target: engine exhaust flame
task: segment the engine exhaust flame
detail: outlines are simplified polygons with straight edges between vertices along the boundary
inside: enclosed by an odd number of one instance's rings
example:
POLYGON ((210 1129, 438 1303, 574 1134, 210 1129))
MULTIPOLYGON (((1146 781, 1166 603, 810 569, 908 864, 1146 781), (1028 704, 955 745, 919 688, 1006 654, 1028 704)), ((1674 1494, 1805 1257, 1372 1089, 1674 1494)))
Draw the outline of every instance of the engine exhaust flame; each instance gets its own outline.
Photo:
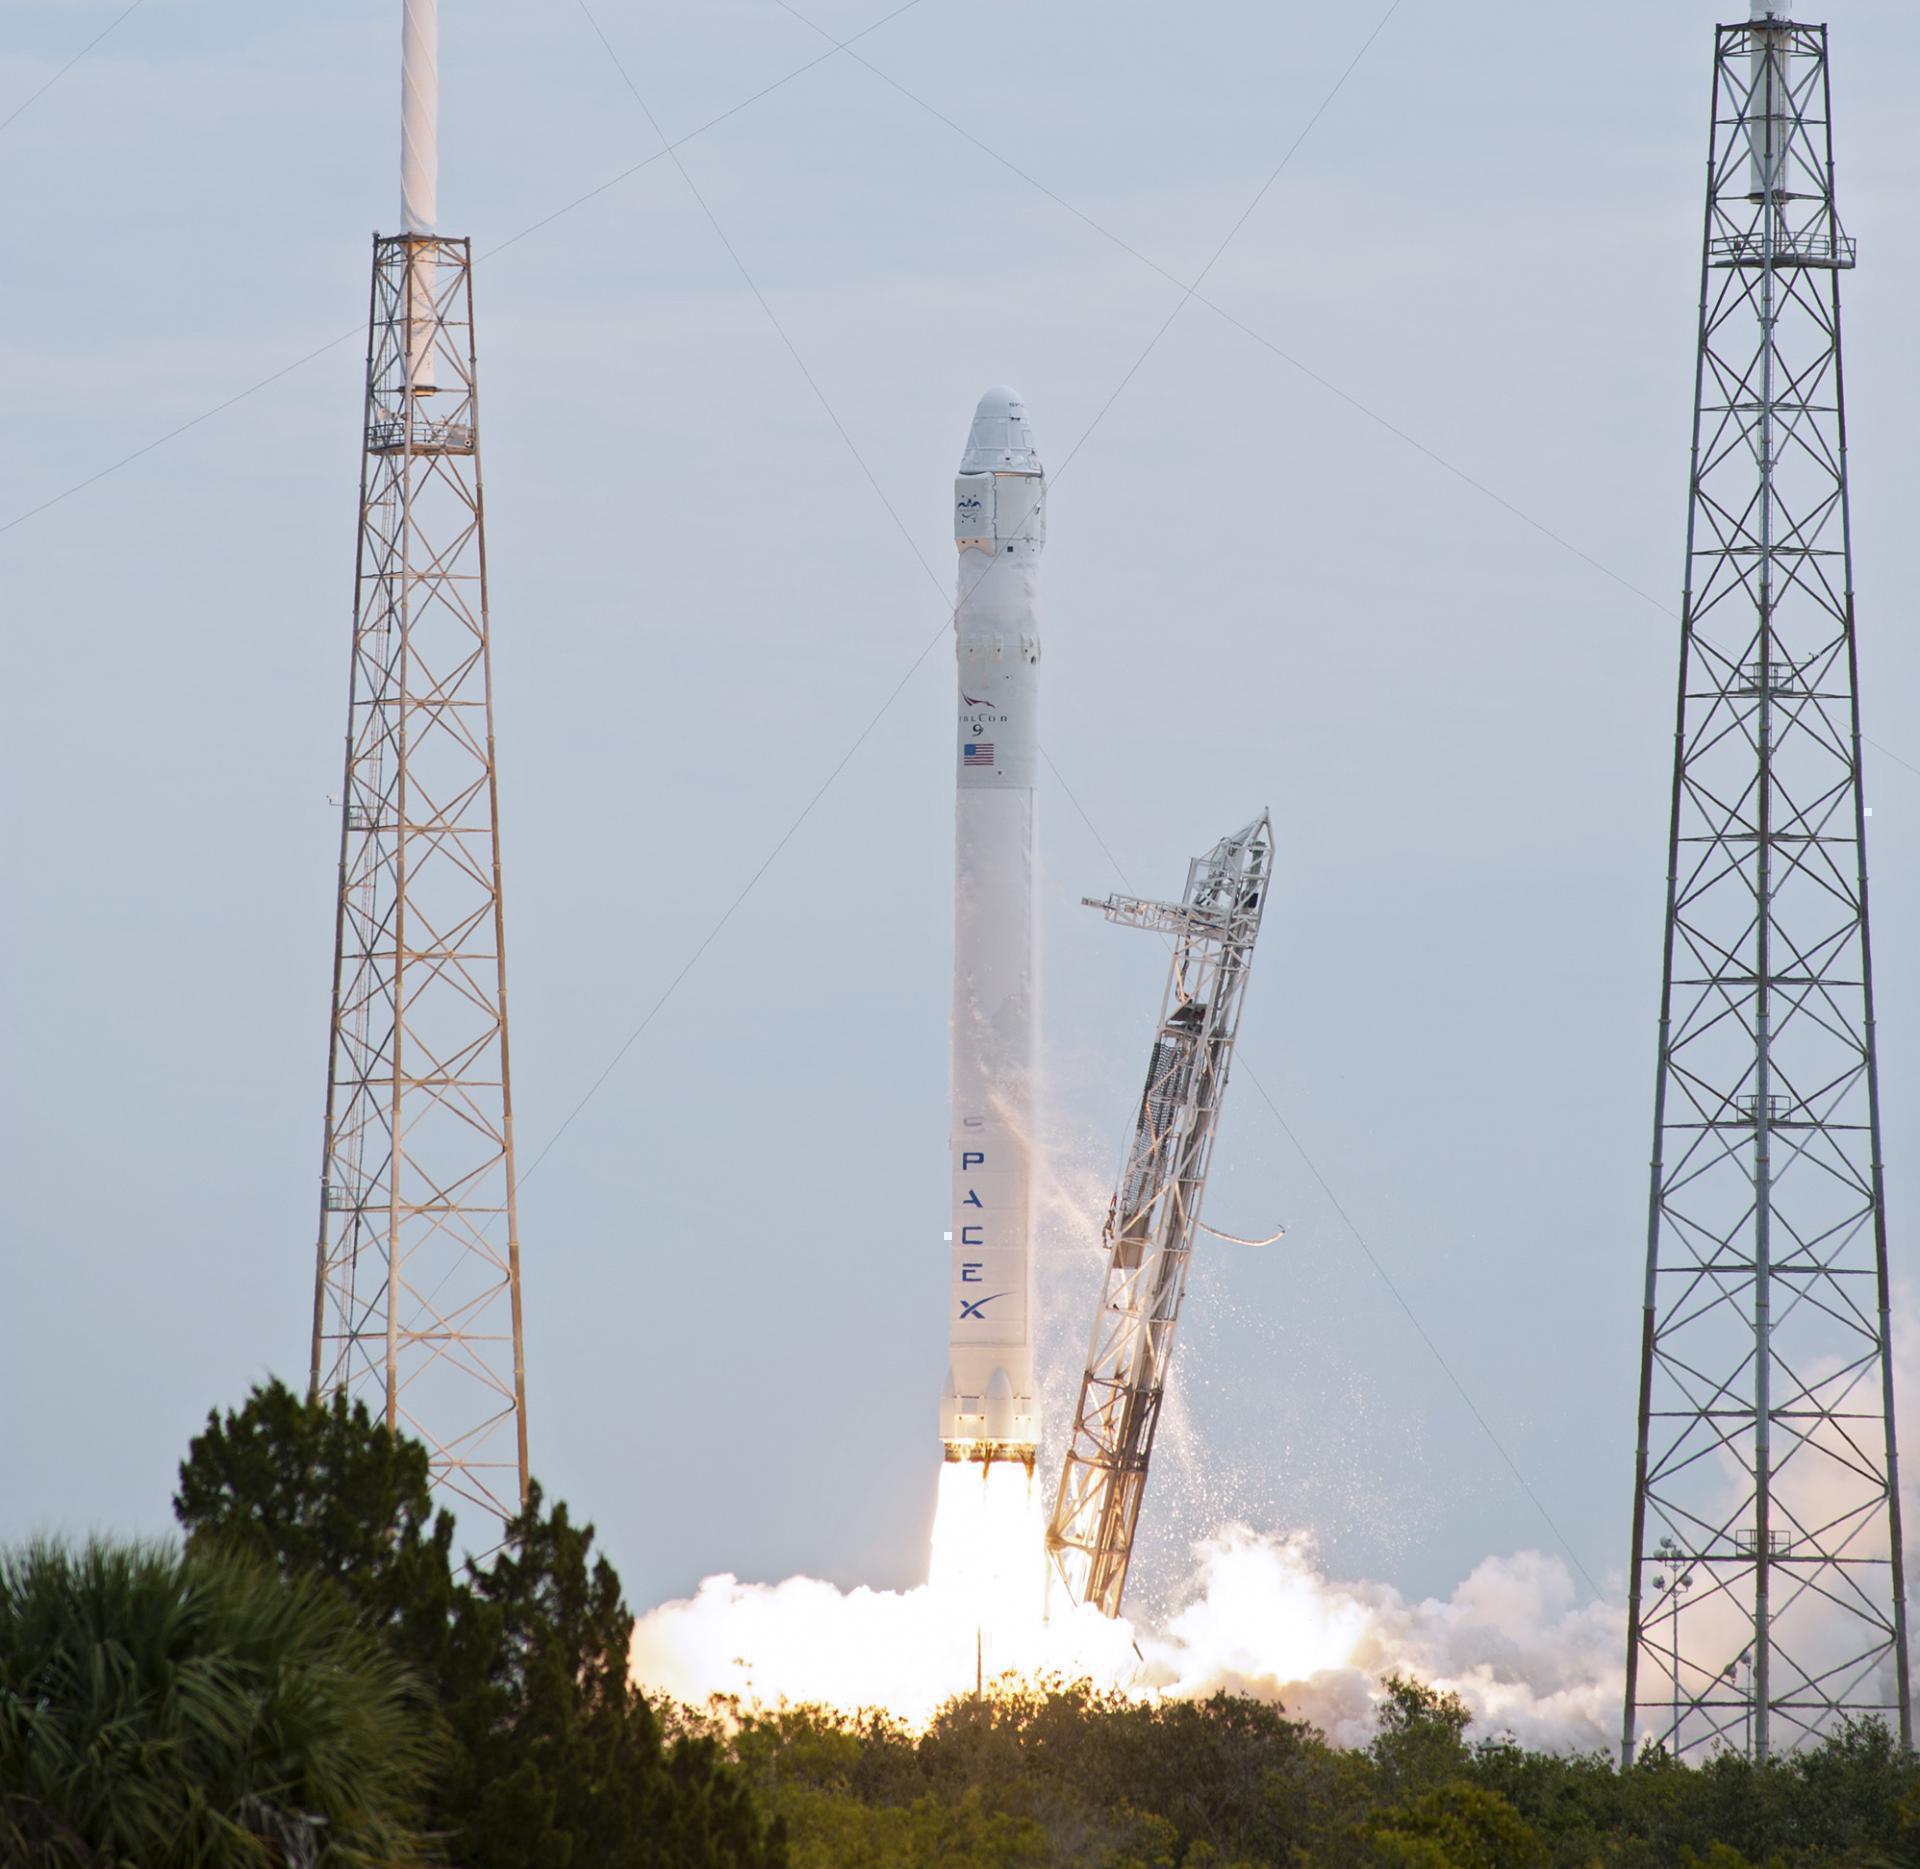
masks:
POLYGON ((932 1542, 928 1590, 961 1626, 974 1630, 976 1688, 1034 1651, 1044 1618, 1044 1575, 1041 1563, 1044 1513, 1033 1466, 1017 1459, 943 1462, 932 1542))

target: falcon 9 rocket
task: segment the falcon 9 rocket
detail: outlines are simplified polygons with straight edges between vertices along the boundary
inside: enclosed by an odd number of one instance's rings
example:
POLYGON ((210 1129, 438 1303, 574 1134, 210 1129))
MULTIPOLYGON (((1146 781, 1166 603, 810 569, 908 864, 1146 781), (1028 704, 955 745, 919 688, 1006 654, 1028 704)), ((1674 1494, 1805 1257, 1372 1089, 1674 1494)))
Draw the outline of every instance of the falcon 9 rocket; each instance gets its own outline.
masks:
POLYGON ((1039 1426, 1033 1362, 1031 1268, 1035 989, 1033 897, 1039 643, 1034 599, 1044 538, 1044 477, 1020 395, 1002 386, 981 397, 956 482, 958 725, 955 834, 954 981, 951 1033, 951 1179, 950 1364, 940 1428, 947 1460, 1033 1459, 1039 1426))

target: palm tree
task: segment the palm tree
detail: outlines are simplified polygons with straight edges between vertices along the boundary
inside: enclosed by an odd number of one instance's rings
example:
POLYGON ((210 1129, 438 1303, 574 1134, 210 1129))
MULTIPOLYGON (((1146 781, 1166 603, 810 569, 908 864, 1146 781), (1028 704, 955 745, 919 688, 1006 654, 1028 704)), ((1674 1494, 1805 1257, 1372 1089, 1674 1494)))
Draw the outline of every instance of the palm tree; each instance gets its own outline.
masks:
POLYGON ((0 1869, 409 1869, 430 1856, 414 1825, 417 1802, 439 1750, 439 1721, 427 1699, 333 1589, 284 1579, 226 1555, 94 1541, 77 1550, 44 1542, 0 1555, 0 1869))

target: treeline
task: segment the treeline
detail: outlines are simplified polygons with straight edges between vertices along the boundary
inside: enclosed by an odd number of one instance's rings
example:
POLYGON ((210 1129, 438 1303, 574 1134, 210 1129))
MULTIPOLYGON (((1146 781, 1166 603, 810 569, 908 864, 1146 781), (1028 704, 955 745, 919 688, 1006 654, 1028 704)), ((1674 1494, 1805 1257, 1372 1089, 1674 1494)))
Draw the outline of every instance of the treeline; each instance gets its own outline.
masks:
POLYGON ((1820 1747, 1759 1768, 1730 1753, 1689 1768, 1653 1752, 1622 1773, 1609 1755, 1567 1756, 1527 1751, 1504 1739, 1469 1739, 1467 1711, 1457 1699, 1412 1681, 1390 1682, 1372 1746, 1343 1751, 1272 1705, 1225 1694, 1206 1701, 1139 1704, 1071 1685, 952 1704, 918 1737, 882 1716, 852 1718, 813 1708, 761 1715, 733 1709, 731 1748, 764 1808, 784 1819, 794 1869, 1157 1869, 1486 1869, 1881 1869, 1920 1864, 1920 1770, 1876 1722, 1853 1727, 1820 1747))
POLYGON ((633 1617, 591 1530, 535 1491, 497 1552, 456 1564, 451 1519, 431 1507, 426 1453, 343 1399, 317 1405, 271 1384, 193 1440, 174 1501, 184 1545, 43 1545, 0 1555, 0 1869, 941 1869, 1881 1869, 1920 1864, 1920 1771, 1875 1723, 1849 1728, 1819 1748, 1758 1768, 1731 1754, 1686 1767, 1651 1753, 1623 1773, 1605 1756, 1558 1756, 1471 1734, 1460 1702, 1412 1680, 1390 1682, 1371 1747, 1343 1751, 1275 1706, 1237 1697, 1144 1705, 1063 1683, 954 1701, 920 1734, 878 1714, 651 1707, 627 1679, 633 1617))

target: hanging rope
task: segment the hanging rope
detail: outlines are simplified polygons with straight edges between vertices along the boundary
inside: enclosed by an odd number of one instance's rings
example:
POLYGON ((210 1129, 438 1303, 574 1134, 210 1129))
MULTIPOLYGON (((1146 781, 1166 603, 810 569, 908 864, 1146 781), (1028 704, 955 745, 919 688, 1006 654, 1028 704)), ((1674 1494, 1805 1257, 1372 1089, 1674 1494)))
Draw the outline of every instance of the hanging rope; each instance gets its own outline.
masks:
POLYGON ((1226 1233, 1200 1222, 1198 1229, 1226 1243, 1250 1247, 1261 1247, 1275 1243, 1286 1236, 1287 1229, 1283 1226, 1270 1235, 1259 1239, 1244 1238, 1226 1233))

